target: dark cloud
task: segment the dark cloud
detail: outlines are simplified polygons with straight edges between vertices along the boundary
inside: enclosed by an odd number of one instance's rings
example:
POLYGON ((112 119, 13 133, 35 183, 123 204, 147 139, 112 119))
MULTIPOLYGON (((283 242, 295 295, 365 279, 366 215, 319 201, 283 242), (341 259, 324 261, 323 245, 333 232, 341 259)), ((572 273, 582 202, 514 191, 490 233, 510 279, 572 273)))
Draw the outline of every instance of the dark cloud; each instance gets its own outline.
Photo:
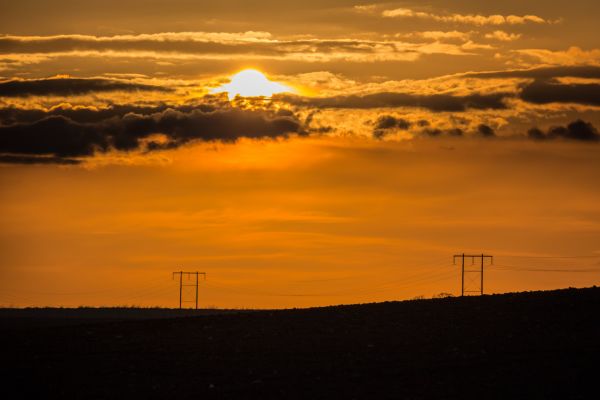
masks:
POLYGON ((561 103, 573 103, 596 106, 600 105, 600 85, 595 83, 585 84, 567 84, 561 83, 555 78, 568 77, 595 79, 600 79, 600 66, 587 65, 567 66, 548 67, 525 70, 515 70, 491 72, 468 73, 461 76, 471 78, 489 79, 498 78, 529 78, 535 81, 522 86, 519 96, 524 101, 536 104, 561 103))
POLYGON ((521 99, 528 102, 537 104, 560 103, 574 103, 588 105, 600 106, 600 84, 562 84, 552 80, 537 80, 522 89, 520 96, 521 99))
POLYGON ((458 128, 454 128, 447 131, 446 132, 448 136, 458 137, 462 137, 464 135, 464 131, 462 129, 458 128))
POLYGON ((48 164, 71 165, 76 165, 81 163, 81 161, 76 159, 63 158, 59 157, 32 156, 22 155, 0 155, 0 163, 23 164, 48 164))
MULTIPOLYGON (((34 122, 0 126, 0 152, 6 156, 53 156, 63 159, 88 156, 111 149, 125 151, 141 149, 143 140, 153 134, 162 134, 166 136, 166 143, 152 143, 147 150, 176 147, 194 140, 212 141, 210 140, 234 141, 240 138, 272 138, 285 136, 291 133, 304 134, 304 130, 296 117, 287 113, 231 108, 213 111, 168 109, 161 112, 150 114, 142 114, 128 113, 121 117, 117 116, 96 122, 78 122, 61 115, 50 115, 34 122)), ((17 158, 8 158, 4 161, 18 161, 17 158)))
POLYGON ((565 127, 554 127, 549 130, 547 136, 554 139, 555 137, 575 140, 590 141, 598 141, 600 138, 598 132, 592 124, 582 120, 578 120, 569 124, 565 127))
POLYGON ((437 95, 419 95, 389 92, 371 94, 315 98, 285 94, 274 96, 277 100, 293 105, 318 108, 359 109, 404 107, 419 107, 438 112, 461 112, 470 109, 506 109, 505 98, 513 95, 507 93, 481 94, 473 94, 465 96, 455 96, 443 94, 437 95))
POLYGON ((547 132, 545 133, 541 130, 537 128, 533 128, 528 131, 528 138, 535 140, 565 139, 583 141, 591 141, 595 142, 600 141, 600 135, 597 130, 592 124, 579 119, 565 126, 556 126, 549 128, 547 132))
POLYGON ((389 116, 380 116, 375 123, 375 129, 379 129, 383 130, 387 129, 391 129, 395 127, 397 121, 395 117, 389 116))
POLYGON ((375 123, 375 129, 391 129, 395 128, 403 130, 406 130, 410 128, 412 124, 408 121, 404 119, 386 115, 379 117, 375 123))
MULTIPOLYGON (((145 115, 160 113, 175 106, 167 104, 159 104, 151 106, 126 105, 110 105, 104 108, 95 108, 64 106, 62 105, 49 110, 20 108, 13 106, 0 109, 0 125, 7 125, 19 123, 31 123, 50 116, 63 116, 75 122, 86 123, 100 122, 100 121, 115 117, 122 117, 129 113, 145 115)), ((228 101, 221 101, 217 98, 213 98, 210 96, 204 96, 202 101, 206 102, 199 104, 179 105, 175 108, 181 112, 186 112, 199 111, 208 112, 215 111, 228 105, 228 101)))
POLYGON ((443 133, 444 132, 440 129, 436 128, 427 128, 429 129, 424 129, 421 133, 422 136, 433 137, 438 137, 442 135, 443 133))
POLYGON ((436 137, 464 137, 464 132, 461 128, 456 128, 444 130, 437 128, 427 128, 421 131, 421 136, 431 137, 435 138, 436 137))
POLYGON ((600 66, 580 65, 582 66, 567 66, 547 67, 524 70, 516 70, 485 72, 479 72, 463 74, 462 77, 488 79, 503 78, 524 78, 541 79, 545 80, 560 77, 572 77, 596 79, 600 79, 600 66))
POLYGON ((495 136, 495 132, 494 129, 489 126, 484 124, 480 124, 477 129, 477 134, 481 136, 486 138, 493 137, 495 136))
POLYGON ((155 86, 129 82, 98 78, 48 78, 46 79, 20 80, 10 80, 0 82, 0 97, 50 96, 60 96, 79 95, 98 92, 119 91, 172 91, 169 89, 155 86))
POLYGON ((85 156, 93 154, 95 147, 105 151, 108 147, 107 136, 103 135, 103 127, 87 124, 79 124, 61 116, 51 116, 30 124, 19 124, 0 127, 0 153, 12 153, 34 155, 53 155, 61 157, 85 156))
POLYGON ((388 115, 382 115, 376 120, 374 124, 373 137, 377 139, 381 139, 388 134, 390 130, 394 129, 407 130, 412 126, 412 123, 404 119, 388 115))
POLYGON ((334 132, 335 130, 335 128, 331 126, 320 126, 322 127, 312 129, 311 132, 314 132, 322 134, 334 132))
POLYGON ((546 139, 546 136, 544 132, 538 128, 532 128, 527 132, 527 136, 529 139, 536 140, 542 140, 546 139))

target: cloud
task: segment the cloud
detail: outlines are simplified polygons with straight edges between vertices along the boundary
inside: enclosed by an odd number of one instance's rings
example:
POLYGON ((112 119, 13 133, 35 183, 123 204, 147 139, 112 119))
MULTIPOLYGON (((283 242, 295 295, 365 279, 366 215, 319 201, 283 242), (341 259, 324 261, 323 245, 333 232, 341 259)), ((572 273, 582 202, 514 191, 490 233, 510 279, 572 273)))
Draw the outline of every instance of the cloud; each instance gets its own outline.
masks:
POLYGON ((371 94, 327 97, 306 97, 285 94, 273 96, 275 99, 292 105, 318 108, 345 109, 360 109, 406 107, 419 107, 438 112, 448 111, 461 112, 470 109, 506 109, 505 98, 512 94, 504 93, 482 94, 472 94, 464 96, 455 96, 446 94, 432 95, 418 95, 403 93, 385 92, 371 94))
POLYGON ((45 156, 59 158, 65 163, 69 163, 69 158, 91 156, 97 152, 104 152, 112 149, 124 151, 143 150, 144 140, 148 145, 148 149, 173 148, 195 140, 210 141, 214 140, 227 141, 234 141, 240 138, 269 138, 284 137, 291 133, 304 134, 299 120, 288 112, 277 112, 261 110, 246 110, 234 108, 206 111, 195 109, 191 111, 184 111, 169 108, 162 112, 151 114, 139 114, 129 113, 121 117, 114 117, 96 122, 86 123, 78 122, 61 115, 50 115, 34 122, 0 126, 0 151, 6 161, 20 162, 18 156, 23 156, 23 162, 32 162, 26 157, 45 156), (163 141, 152 141, 154 135, 162 135, 163 141))
POLYGON ((488 44, 482 44, 476 43, 470 40, 465 43, 461 45, 461 48, 468 51, 469 50, 490 50, 495 48, 495 47, 488 44))
POLYGON ((364 14, 372 14, 376 12, 379 8, 379 5, 375 4, 368 4, 366 5, 357 5, 353 6, 353 10, 356 12, 364 14))
POLYGON ((600 66, 588 65, 579 66, 560 66, 536 68, 532 69, 484 72, 468 73, 459 76, 465 78, 490 79, 508 79, 513 78, 532 79, 532 81, 522 82, 520 88, 519 98, 524 101, 535 104, 564 103, 573 103, 591 106, 600 106, 600 83, 580 83, 576 80, 573 84, 559 78, 577 78, 595 80, 600 79, 600 66))
POLYGON ((532 128, 527 132, 527 136, 529 139, 536 140, 542 140, 546 139, 546 136, 542 130, 538 128, 532 128))
POLYGON ((600 79, 600 66, 590 65, 581 65, 577 66, 563 66, 545 67, 529 69, 510 70, 504 71, 478 72, 463 74, 462 77, 471 78, 488 79, 505 78, 523 78, 546 79, 561 77, 572 77, 585 78, 600 79))
POLYGON ((469 55, 459 46, 449 44, 433 46, 429 43, 412 43, 394 40, 340 39, 320 39, 316 38, 278 39, 265 32, 236 33, 181 32, 132 35, 122 35, 102 37, 86 35, 26 36, 0 36, 0 47, 1 61, 8 68, 11 64, 19 65, 27 61, 31 63, 44 61, 51 57, 55 58, 72 56, 85 57, 137 58, 179 60, 229 60, 235 56, 242 56, 246 59, 263 59, 294 60, 308 62, 325 62, 341 60, 357 62, 390 61, 414 61, 424 54, 469 55))
POLYGON ((472 33, 470 32, 462 32, 454 30, 455 31, 432 31, 414 32, 406 34, 400 34, 397 36, 408 37, 415 37, 433 40, 458 40, 467 41, 472 33))
POLYGON ((84 78, 55 77, 43 79, 16 79, 4 81, 0 81, 0 97, 52 96, 62 96, 79 95, 97 92, 120 91, 157 91, 166 92, 171 90, 167 88, 144 84, 116 80, 97 78, 84 78))
POLYGON ((387 135, 390 130, 398 129, 399 130, 408 130, 412 125, 412 123, 402 118, 397 118, 393 116, 389 115, 383 115, 378 117, 374 124, 373 137, 377 139, 380 139, 387 135))
POLYGON ((578 47, 571 47, 565 51, 555 51, 544 49, 525 49, 515 50, 519 54, 524 55, 532 58, 539 62, 547 64, 563 65, 600 64, 600 49, 584 50, 578 47))
POLYGON ((427 128, 422 130, 420 134, 421 136, 433 138, 446 137, 453 137, 458 138, 464 136, 464 131, 459 128, 448 129, 444 130, 437 128, 427 128))
POLYGON ((477 129, 477 134, 483 137, 488 138, 496 136, 495 133, 494 129, 492 128, 488 125, 484 124, 480 124, 477 129))
POLYGON ((408 121, 402 118, 397 118, 389 115, 385 115, 379 117, 375 123, 375 129, 390 129, 395 128, 403 130, 406 130, 410 128, 412 124, 408 121))
POLYGON ((520 98, 525 101, 536 104, 561 103, 574 103, 587 105, 600 106, 600 84, 562 84, 552 80, 537 80, 523 88, 520 94, 520 98))
MULTIPOLYGON (((443 129, 439 128, 424 128, 420 133, 421 136, 437 138, 438 137, 449 137, 460 138, 465 137, 465 130, 458 128, 443 129)), ((488 125, 484 124, 480 124, 475 131, 470 134, 471 137, 490 138, 496 137, 495 130, 488 125)))
POLYGON ((81 164, 81 160, 66 158, 57 157, 51 156, 37 156, 15 155, 0 155, 0 163, 11 164, 48 164, 71 165, 76 165, 81 164))
POLYGON ((592 124, 579 119, 565 126, 556 126, 549 128, 546 133, 536 127, 528 131, 528 137, 533 140, 566 139, 571 140, 595 142, 600 141, 600 136, 596 128, 592 124))
POLYGON ((482 26, 485 25, 518 25, 528 23, 534 23, 542 24, 550 22, 538 16, 532 15, 517 16, 515 15, 490 15, 490 16, 470 14, 459 14, 455 13, 446 15, 415 11, 407 8, 396 8, 398 9, 385 10, 381 13, 383 17, 394 18, 417 18, 434 20, 438 22, 455 23, 470 24, 482 26))
POLYGON ((520 34, 507 33, 507 32, 501 30, 497 30, 491 33, 485 34, 485 38, 507 42, 518 40, 522 35, 520 34))
POLYGON ((205 96, 203 99, 206 103, 190 105, 179 105, 175 107, 171 105, 161 104, 150 106, 142 106, 126 104, 125 105, 113 104, 104 108, 77 106, 72 106, 68 104, 64 104, 48 109, 30 109, 14 107, 0 108, 0 125, 9 125, 23 123, 32 123, 51 116, 62 116, 74 122, 81 123, 94 123, 113 118, 121 118, 128 114, 149 115, 162 113, 169 109, 175 109, 180 112, 185 113, 191 113, 192 111, 213 112, 229 104, 216 102, 213 104, 208 103, 212 100, 219 97, 205 96))
POLYGON ((24 46, 34 51, 44 51, 45 46, 51 46, 56 51, 64 51, 74 46, 81 47, 81 45, 96 43, 96 47, 89 48, 101 49, 103 45, 114 45, 118 47, 119 42, 125 47, 129 44, 136 43, 140 44, 155 43, 175 44, 184 42, 234 44, 241 43, 270 42, 272 37, 271 33, 262 31, 230 32, 197 32, 167 32, 148 34, 100 36, 77 34, 49 35, 45 36, 37 35, 0 35, 0 51, 17 52, 24 46))

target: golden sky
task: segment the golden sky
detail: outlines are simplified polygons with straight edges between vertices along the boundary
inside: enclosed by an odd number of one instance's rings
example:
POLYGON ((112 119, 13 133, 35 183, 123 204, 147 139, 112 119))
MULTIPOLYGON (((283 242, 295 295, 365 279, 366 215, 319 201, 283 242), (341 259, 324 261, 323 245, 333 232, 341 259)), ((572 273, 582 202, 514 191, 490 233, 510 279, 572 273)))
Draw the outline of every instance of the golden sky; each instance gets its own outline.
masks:
POLYGON ((452 264, 452 254, 467 252, 494 254, 496 264, 486 269, 486 293, 594 285, 600 283, 600 133, 600 42, 596 33, 600 8, 598 1, 576 0, 569 2, 526 1, 478 2, 472 0, 355 2, 335 0, 291 2, 271 1, 42 1, 25 0, 0 4, 0 306, 178 305, 177 283, 171 280, 172 270, 207 271, 207 280, 200 285, 200 305, 223 307, 293 307, 390 300, 460 292, 460 269, 452 264))

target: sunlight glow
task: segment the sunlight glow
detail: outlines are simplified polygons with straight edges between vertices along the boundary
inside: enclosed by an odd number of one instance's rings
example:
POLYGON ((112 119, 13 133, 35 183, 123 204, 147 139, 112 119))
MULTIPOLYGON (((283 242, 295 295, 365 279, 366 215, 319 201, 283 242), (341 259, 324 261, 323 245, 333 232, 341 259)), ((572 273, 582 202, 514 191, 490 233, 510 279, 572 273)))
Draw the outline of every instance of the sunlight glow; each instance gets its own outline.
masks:
POLYGON ((237 95, 244 97, 269 97, 274 94, 286 92, 293 92, 294 90, 289 87, 279 83, 271 81, 261 72, 253 69, 246 69, 232 76, 230 82, 219 87, 213 90, 212 93, 220 93, 227 92, 230 100, 234 99, 237 95))

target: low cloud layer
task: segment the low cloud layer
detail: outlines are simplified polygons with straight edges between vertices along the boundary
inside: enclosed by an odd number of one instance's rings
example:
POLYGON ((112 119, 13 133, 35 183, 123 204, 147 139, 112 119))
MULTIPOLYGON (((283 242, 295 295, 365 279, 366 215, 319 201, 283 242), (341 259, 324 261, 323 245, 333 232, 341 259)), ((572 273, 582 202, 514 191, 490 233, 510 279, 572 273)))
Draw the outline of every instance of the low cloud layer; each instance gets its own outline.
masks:
POLYGON ((564 139, 582 141, 596 142, 600 141, 600 135, 595 127, 591 123, 581 120, 577 120, 565 126, 555 126, 550 128, 545 132, 540 129, 536 128, 529 130, 528 137, 533 140, 541 140, 564 139))
POLYGON ((596 106, 600 106, 600 84, 564 84, 554 81, 546 81, 538 80, 524 87, 520 95, 521 99, 528 102, 537 104, 560 103, 573 103, 596 106))
MULTIPOLYGON (((377 139, 423 137, 505 137, 515 134, 522 135, 533 123, 522 124, 518 129, 506 129, 511 117, 532 109, 553 108, 565 110, 575 104, 592 109, 600 105, 600 66, 564 66, 493 72, 483 72, 444 77, 437 80, 387 82, 362 86, 351 80, 341 81, 336 84, 347 89, 324 97, 316 97, 282 94, 263 100, 239 99, 230 102, 226 95, 198 95, 187 99, 184 106, 170 100, 172 89, 166 81, 154 80, 148 82, 162 82, 162 86, 139 83, 140 78, 76 78, 59 76, 43 79, 16 79, 0 82, 0 95, 4 103, 0 111, 0 163, 75 164, 88 157, 111 150, 145 152, 176 148, 192 141, 234 141, 239 138, 268 138, 285 137, 290 134, 351 134, 372 136, 377 139), (136 96, 116 94, 100 96, 94 94, 112 91, 141 92, 136 96), (123 97, 132 99, 131 104, 112 104, 123 97), (170 92, 168 96, 142 92, 170 92), (537 107, 551 103, 565 103, 546 107, 537 107), (88 95, 80 99, 68 97, 75 95, 88 95), (505 80, 498 85, 494 80, 505 80)), ((591 123, 577 121, 543 131, 536 129, 529 130, 529 138, 537 140, 561 139, 598 141, 598 133, 591 123)), ((575 113, 552 122, 563 123, 579 117, 575 113)), ((205 87, 197 85, 198 93, 205 93, 205 87)))
MULTIPOLYGON (((411 121, 390 115, 382 115, 372 122, 373 130, 372 136, 376 139, 382 139, 387 137, 394 132, 409 130, 413 136, 417 136, 433 138, 449 137, 462 138, 460 137, 498 138, 496 131, 493 127, 487 124, 480 124, 470 130, 456 127, 452 128, 431 127, 431 123, 425 120, 411 121)), ((596 142, 600 141, 600 135, 592 123, 579 119, 564 126, 552 126, 545 131, 536 127, 532 128, 524 135, 529 139, 537 141, 560 139, 591 142, 596 142)), ((516 136, 505 136, 504 139, 513 139, 524 136, 516 136)))
POLYGON ((164 111, 146 115, 129 113, 121 117, 114 117, 96 122, 78 122, 61 115, 48 116, 35 122, 14 124, 0 127, 0 151, 6 161, 31 163, 35 161, 34 156, 44 156, 38 160, 43 163, 55 162, 60 163, 68 163, 70 158, 88 156, 113 149, 122 151, 143 150, 143 144, 149 150, 176 147, 195 140, 208 141, 214 140, 227 141, 234 141, 240 138, 268 138, 283 137, 292 133, 303 134, 300 122, 289 112, 252 111, 231 108, 213 111, 168 109, 164 111), (155 134, 162 135, 163 140, 152 141, 150 137, 155 134))
POLYGON ((171 90, 163 87, 123 81, 98 78, 86 78, 52 77, 54 78, 28 80, 20 79, 0 81, 0 97, 50 96, 61 96, 80 95, 95 92, 122 91, 157 91, 166 92, 171 90))
POLYGON ((388 134, 390 130, 406 130, 411 129, 412 123, 402 118, 397 118, 393 116, 389 115, 382 115, 375 121, 373 133, 373 138, 380 139, 384 137, 388 134))
POLYGON ((507 107, 503 100, 511 94, 506 93, 482 94, 474 94, 463 96, 456 96, 443 94, 437 95, 418 95, 403 93, 384 92, 371 94, 314 98, 283 94, 274 97, 278 100, 292 105, 325 109, 364 109, 394 107, 418 107, 439 112, 447 111, 454 112, 461 112, 470 109, 503 109, 507 107))
POLYGON ((515 69, 503 71, 480 72, 468 73, 461 75, 466 78, 493 79, 502 78, 522 78, 545 79, 550 79, 560 77, 573 77, 595 79, 600 79, 600 66, 594 65, 580 65, 578 66, 563 66, 543 67, 527 69, 515 69))
POLYGON ((395 128, 403 130, 406 130, 410 128, 412 124, 408 121, 402 118, 398 118, 388 115, 383 115, 385 116, 380 116, 377 120, 375 124, 375 129, 390 129, 395 128))
POLYGON ((420 132, 420 136, 430 137, 434 138, 441 137, 448 137, 461 138, 468 134, 473 137, 488 138, 495 138, 496 134, 494 129, 488 125, 484 124, 480 124, 474 132, 465 132, 465 130, 460 128, 443 129, 435 128, 425 128, 420 132))

